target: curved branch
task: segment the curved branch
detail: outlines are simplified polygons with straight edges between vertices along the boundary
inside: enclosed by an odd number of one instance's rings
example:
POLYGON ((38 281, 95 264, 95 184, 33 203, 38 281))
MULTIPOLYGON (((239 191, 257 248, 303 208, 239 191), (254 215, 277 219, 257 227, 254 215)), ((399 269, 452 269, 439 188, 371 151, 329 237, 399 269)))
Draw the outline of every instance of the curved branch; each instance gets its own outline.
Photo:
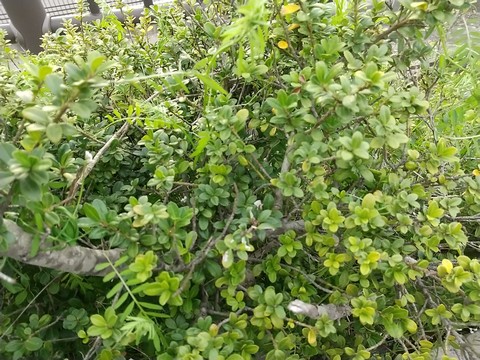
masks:
POLYGON ((49 250, 44 244, 36 256, 30 257, 29 254, 32 248, 33 236, 25 231, 12 221, 4 219, 4 224, 6 228, 15 238, 15 242, 11 244, 6 252, 0 252, 0 257, 8 257, 30 265, 44 267, 60 271, 82 275, 102 276, 111 271, 109 267, 100 271, 94 270, 97 265, 108 261, 113 262, 119 259, 123 249, 99 250, 78 246, 71 246, 58 250, 49 250))
POLYGON ((399 22, 386 29, 385 31, 381 33, 375 38, 373 42, 374 44, 386 38, 392 33, 404 27, 409 26, 419 26, 421 25, 419 21, 415 19, 406 19, 404 20, 399 22))
MULTIPOLYGON (((48 268, 64 272, 82 275, 99 276, 103 276, 111 271, 109 267, 100 271, 94 270, 97 265, 108 261, 113 262, 119 259, 123 251, 122 249, 100 250, 87 248, 80 246, 70 246, 63 249, 55 250, 50 250, 45 244, 41 244, 40 250, 36 256, 29 257, 33 242, 33 235, 28 233, 11 220, 4 219, 3 221, 6 228, 15 238, 15 242, 9 246, 8 250, 4 252, 0 251, 0 257, 8 257, 27 264, 48 268)), ((276 236, 292 229, 298 232, 304 231, 304 222, 302 220, 289 222, 284 221, 281 227, 270 232, 270 236, 276 236)), ((192 270, 203 259, 201 256, 199 260, 193 262, 192 270)), ((271 242, 270 245, 275 245, 275 242, 271 242)))
POLYGON ((129 123, 125 122, 120 129, 117 130, 104 145, 100 148, 96 154, 83 168, 79 170, 76 177, 70 187, 69 192, 67 198, 62 201, 62 204, 67 204, 74 199, 78 188, 82 185, 84 181, 93 169, 100 159, 109 148, 115 139, 119 139, 127 132, 129 127, 129 123))

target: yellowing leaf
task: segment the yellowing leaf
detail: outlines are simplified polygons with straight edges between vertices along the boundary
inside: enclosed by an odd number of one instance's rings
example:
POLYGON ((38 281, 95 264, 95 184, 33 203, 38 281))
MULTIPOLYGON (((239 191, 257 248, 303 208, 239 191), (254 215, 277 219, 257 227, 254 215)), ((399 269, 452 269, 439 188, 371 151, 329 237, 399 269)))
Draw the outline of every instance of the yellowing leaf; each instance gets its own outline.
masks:
POLYGON ((480 170, 478 169, 474 169, 476 170, 473 170, 472 174, 475 176, 480 176, 480 170))
POLYGON ((424 11, 426 11, 428 8, 428 3, 424 1, 421 1, 417 2, 413 2, 411 3, 411 7, 414 8, 424 11))
POLYGON ((282 6, 281 11, 281 15, 283 16, 287 15, 292 14, 300 10, 300 6, 296 4, 290 4, 282 6))
POLYGON ((279 41, 277 45, 280 49, 286 49, 288 48, 288 44, 287 42, 282 40, 283 41, 279 41))
POLYGON ((245 166, 247 166, 248 165, 248 161, 244 156, 240 155, 238 155, 238 160, 240 164, 240 165, 245 166))
POLYGON ((444 265, 447 270, 448 273, 450 273, 453 268, 453 265, 450 260, 446 259, 443 259, 442 261, 442 265, 444 265))
POLYGON ((316 346, 317 345, 317 341, 316 334, 314 329, 310 329, 308 333, 307 339, 309 344, 312 346, 316 346))
POLYGON ((453 269, 453 265, 451 261, 447 259, 443 259, 442 262, 442 264, 437 267, 437 271, 440 277, 442 277, 450 273, 451 273, 452 269, 453 269))
POLYGON ((218 333, 219 328, 218 325, 214 324, 211 324, 209 328, 209 334, 212 336, 216 336, 218 333))
POLYGON ((292 24, 288 26, 288 30, 291 31, 292 31, 300 27, 300 25, 296 23, 292 23, 292 24))
POLYGON ((380 258, 381 254, 378 252, 377 251, 373 251, 368 254, 367 257, 370 262, 377 262, 380 258))
POLYGON ((405 319, 405 327, 407 330, 408 331, 413 334, 416 333, 418 327, 414 320, 409 319, 405 319))

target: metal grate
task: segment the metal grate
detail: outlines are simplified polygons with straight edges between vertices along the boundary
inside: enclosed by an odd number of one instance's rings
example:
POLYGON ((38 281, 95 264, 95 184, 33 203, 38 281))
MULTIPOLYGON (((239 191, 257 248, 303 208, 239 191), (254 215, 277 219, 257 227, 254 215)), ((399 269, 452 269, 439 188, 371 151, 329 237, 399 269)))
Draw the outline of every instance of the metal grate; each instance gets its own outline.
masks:
MULTIPOLYGON (((42 2, 45 7, 46 12, 53 17, 60 16, 64 16, 73 14, 77 12, 78 5, 78 0, 42 0, 42 2)), ((0 1, 0 25, 9 24, 9 19, 7 14, 3 6, 0 1)), ((126 5, 143 5, 143 0, 121 0, 126 5)), ((153 0, 153 4, 164 4, 170 2, 170 0, 153 0)), ((116 0, 106 0, 106 3, 112 6, 116 3, 116 0)), ((85 9, 87 12, 89 8, 86 0, 84 0, 85 5, 85 9)))
MULTIPOLYGON (((49 15, 53 17, 70 15, 76 13, 78 8, 78 0, 42 0, 46 11, 49 15)), ((143 0, 121 0, 126 5, 143 5, 143 0)), ((116 3, 116 0, 106 0, 106 3, 112 6, 116 3)), ((84 1, 84 8, 87 12, 89 8, 86 1, 84 1)))
MULTIPOLYGON (((143 1, 141 0, 122 0, 122 1, 125 5, 129 5, 136 4, 143 5, 143 1)), ((116 2, 116 0, 106 0, 107 3, 111 5, 115 4, 116 2)))
POLYGON ((9 23, 9 19, 2 4, 0 2, 0 25, 4 24, 8 24, 9 23))
MULTIPOLYGON (((50 16, 63 16, 71 14, 76 13, 77 7, 77 0, 42 0, 46 11, 50 16)), ((85 4, 87 11, 89 5, 85 4)))

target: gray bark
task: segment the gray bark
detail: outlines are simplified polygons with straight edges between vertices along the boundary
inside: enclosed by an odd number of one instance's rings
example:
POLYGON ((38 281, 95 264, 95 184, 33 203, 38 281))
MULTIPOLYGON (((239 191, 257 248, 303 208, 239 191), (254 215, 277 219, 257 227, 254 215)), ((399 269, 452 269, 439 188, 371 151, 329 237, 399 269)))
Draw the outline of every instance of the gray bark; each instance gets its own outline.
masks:
POLYGON ((122 249, 102 250, 93 249, 80 246, 70 246, 60 249, 50 250, 46 244, 41 244, 40 249, 36 255, 32 257, 29 256, 32 246, 33 240, 33 236, 25 231, 15 223, 9 220, 4 220, 4 224, 7 230, 14 236, 15 240, 13 244, 11 244, 6 252, 0 252, 0 257, 8 257, 30 265, 44 267, 60 271, 82 275, 103 276, 111 271, 110 267, 100 271, 95 270, 96 265, 109 261, 113 263, 118 260, 122 252, 122 249))

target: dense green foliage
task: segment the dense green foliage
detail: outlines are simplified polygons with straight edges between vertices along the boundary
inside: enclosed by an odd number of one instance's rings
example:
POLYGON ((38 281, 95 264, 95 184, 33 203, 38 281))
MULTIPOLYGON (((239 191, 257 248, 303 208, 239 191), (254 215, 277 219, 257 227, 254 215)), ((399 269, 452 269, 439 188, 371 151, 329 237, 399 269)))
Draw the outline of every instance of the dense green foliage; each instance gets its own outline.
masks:
MULTIPOLYGON (((112 16, 78 28, 67 23, 63 31, 46 36, 42 54, 19 56, 3 42, 0 63, 0 219, 11 219, 33 236, 31 257, 48 245, 50 252, 74 245, 99 249, 124 248, 121 258, 99 265, 108 274, 103 278, 57 272, 3 258, 1 271, 18 281, 13 285, 2 280, 0 291, 0 358, 5 359, 248 359, 403 359, 429 360, 432 347, 461 341, 461 331, 480 321, 480 263, 476 258, 480 235, 480 137, 479 35, 469 31, 466 41, 448 45, 448 25, 469 5, 463 0, 404 1, 396 12, 380 0, 367 7, 363 1, 311 1, 250 0, 233 7, 226 1, 207 1, 187 17, 180 6, 149 9, 137 24, 128 16, 124 25, 112 16), (289 303, 297 299, 310 304, 344 305, 348 316, 310 318, 287 309, 289 303)), ((12 234, 0 226, 0 253, 16 242, 12 234)))

